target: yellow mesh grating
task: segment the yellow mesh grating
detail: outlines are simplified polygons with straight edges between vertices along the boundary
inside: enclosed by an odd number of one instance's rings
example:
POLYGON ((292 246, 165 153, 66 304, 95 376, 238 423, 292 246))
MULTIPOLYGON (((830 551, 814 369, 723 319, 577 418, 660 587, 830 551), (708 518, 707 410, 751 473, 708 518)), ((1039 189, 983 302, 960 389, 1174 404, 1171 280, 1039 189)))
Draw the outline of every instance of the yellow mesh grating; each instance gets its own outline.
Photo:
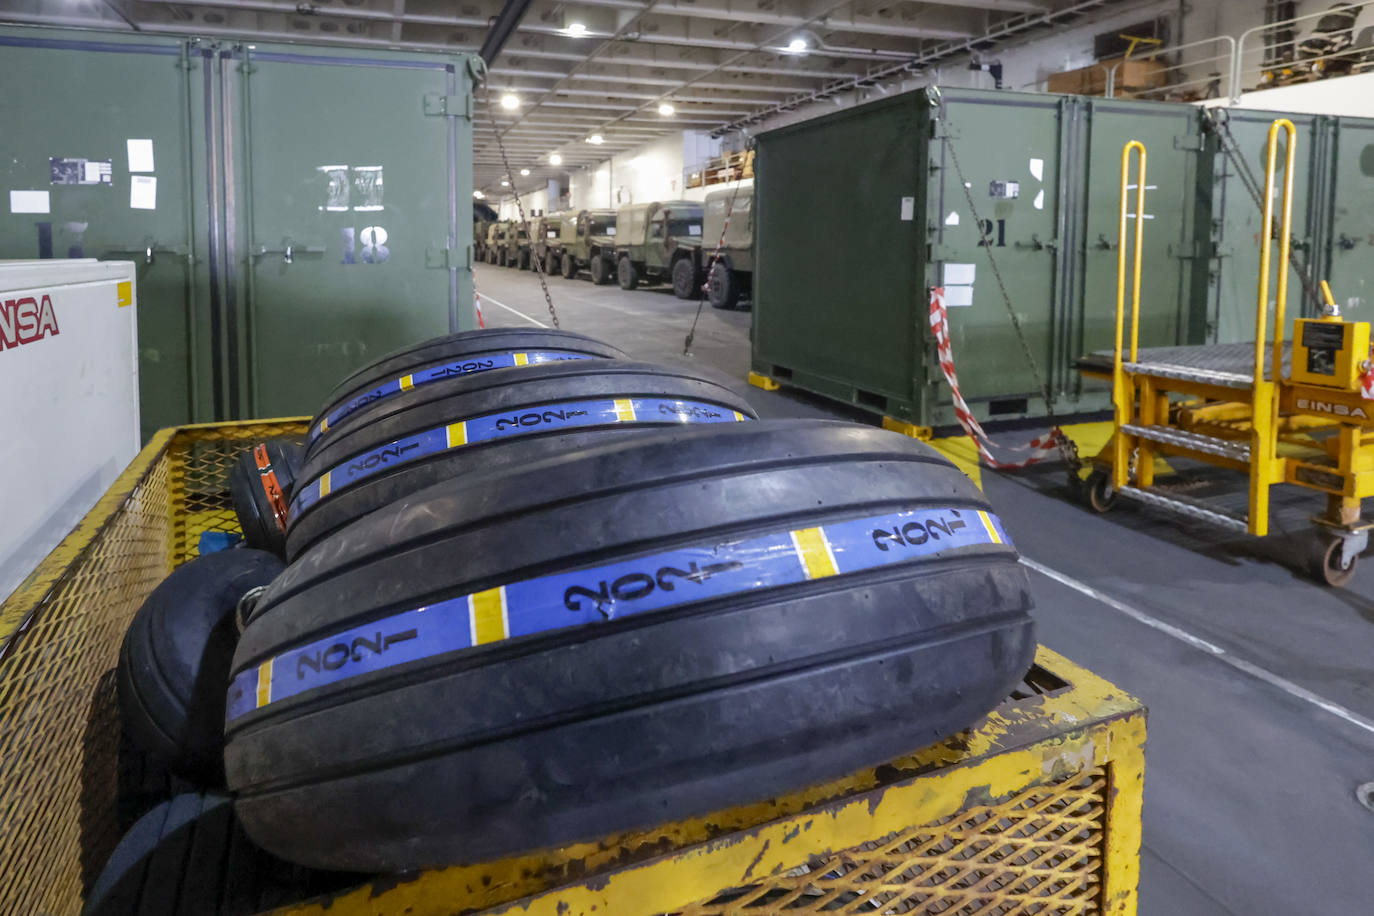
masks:
POLYGON ((74 532, 0 608, 0 619, 14 627, 0 636, 0 759, 4 774, 0 797, 0 913, 66 915, 78 912, 85 887, 94 879, 118 839, 117 816, 119 729, 114 672, 124 631, 149 592, 178 564, 195 555, 200 532, 207 530, 237 531, 225 481, 235 455, 263 438, 304 433, 304 422, 190 428, 176 434, 161 455, 144 453, 145 466, 133 468, 87 518, 113 513, 95 532, 74 532))
POLYGON ((814 861, 767 881, 731 889, 679 911, 675 916, 724 916, 749 912, 798 914, 941 914, 945 916, 1012 916, 1016 914, 1085 914, 1100 912, 1100 886, 1105 828, 1107 777, 1102 769, 1090 769, 1058 783, 1029 788, 995 804, 969 807, 950 817, 814 861))
POLYGON ((237 532, 239 528, 228 490, 228 475, 240 453, 260 440, 284 437, 302 441, 306 430, 306 423, 284 423, 248 424, 216 428, 193 429, 185 448, 174 450, 171 457, 173 495, 180 508, 174 520, 173 548, 178 562, 197 556, 200 535, 208 531, 237 532))

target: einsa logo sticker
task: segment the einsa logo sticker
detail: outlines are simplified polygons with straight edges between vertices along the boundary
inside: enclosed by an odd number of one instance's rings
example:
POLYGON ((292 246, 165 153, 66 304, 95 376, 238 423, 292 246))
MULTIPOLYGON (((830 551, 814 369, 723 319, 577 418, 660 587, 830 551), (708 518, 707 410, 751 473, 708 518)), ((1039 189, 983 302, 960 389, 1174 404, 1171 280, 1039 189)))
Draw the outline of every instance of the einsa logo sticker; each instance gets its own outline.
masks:
POLYGON ((0 301, 0 351, 31 343, 44 337, 59 335, 59 329, 50 295, 43 294, 40 301, 30 297, 0 301))
POLYGON ((1304 398, 1297 398, 1297 409, 1320 413, 1364 419, 1369 419, 1366 413, 1362 407, 1352 407, 1343 404, 1322 402, 1304 398))

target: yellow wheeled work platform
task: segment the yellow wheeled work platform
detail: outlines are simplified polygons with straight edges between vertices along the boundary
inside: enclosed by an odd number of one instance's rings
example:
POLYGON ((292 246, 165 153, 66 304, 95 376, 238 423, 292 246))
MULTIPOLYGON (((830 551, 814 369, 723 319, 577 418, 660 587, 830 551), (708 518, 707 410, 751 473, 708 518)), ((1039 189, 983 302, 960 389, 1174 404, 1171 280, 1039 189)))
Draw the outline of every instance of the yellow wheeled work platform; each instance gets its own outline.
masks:
MULTIPOLYGON (((302 916, 430 916, 477 913, 619 916, 823 913, 1134 914, 1139 863, 1145 713, 1137 700, 1044 648, 1023 687, 984 719, 945 742, 827 784, 704 817, 513 859, 376 879, 331 897, 278 910, 302 916)), ((0 609, 0 757, 6 764, 0 788, 0 913, 73 916, 116 840, 118 721, 113 672, 124 630, 146 596, 173 568, 195 555, 203 532, 237 530, 225 480, 237 454, 263 438, 304 434, 305 420, 184 427, 159 433, 79 526, 0 609)))
POLYGON ((1079 364, 1084 373, 1109 378, 1113 385, 1114 432, 1089 479, 1089 498, 1095 509, 1105 512, 1119 495, 1223 528, 1262 537, 1269 533, 1270 488, 1283 482, 1327 494, 1327 510, 1313 519, 1319 532, 1307 565, 1316 576, 1331 585, 1342 585, 1353 575, 1358 557, 1367 546, 1371 524, 1361 514, 1362 499, 1374 494, 1374 401, 1368 398, 1371 363, 1369 323, 1342 321, 1325 280, 1321 285, 1327 303, 1322 318, 1295 320, 1291 342, 1284 338, 1296 131, 1292 121, 1278 118, 1269 129, 1263 226, 1275 226, 1274 205, 1281 134, 1284 140, 1272 341, 1268 337, 1273 233, 1263 233, 1257 294, 1256 337, 1254 343, 1139 349, 1140 269, 1145 210, 1147 149, 1136 140, 1123 147, 1115 350, 1109 362, 1103 354, 1079 364), (1248 512, 1242 517, 1155 486, 1155 455, 1176 455, 1244 473, 1249 483, 1248 512), (1125 340, 1127 307, 1127 240, 1130 203, 1129 173, 1133 155, 1138 163, 1135 183, 1133 269, 1130 273, 1129 341, 1125 340))

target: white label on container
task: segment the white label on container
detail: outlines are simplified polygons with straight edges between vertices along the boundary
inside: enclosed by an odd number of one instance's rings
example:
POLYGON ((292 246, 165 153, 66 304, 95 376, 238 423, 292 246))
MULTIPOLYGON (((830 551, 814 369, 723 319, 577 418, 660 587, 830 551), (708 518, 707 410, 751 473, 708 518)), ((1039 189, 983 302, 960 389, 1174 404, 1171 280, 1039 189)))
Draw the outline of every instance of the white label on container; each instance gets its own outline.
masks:
POLYGON ((154 162, 153 141, 149 139, 126 139, 128 162, 128 169, 131 173, 142 172, 155 172, 154 162))
POLYGON ((1033 203, 1035 209, 1043 211, 1045 192, 1043 188, 1038 191, 1033 203))
POLYGON ((152 210, 156 209, 156 194, 157 178, 150 176, 133 175, 131 179, 130 194, 130 208, 135 209, 152 210))
POLYGON ((966 307, 973 305, 973 286, 969 285, 945 286, 945 303, 947 307, 966 307))
POLYGON ((1029 160, 1029 170, 1032 176, 1038 181, 1043 181, 1044 160, 1039 158, 1033 158, 1029 160))
POLYGON ((45 190, 10 190, 10 213, 33 213, 46 214, 50 213, 50 193, 45 190))
POLYGON ((901 197, 900 212, 900 219, 903 221, 911 221, 914 217, 914 208, 915 198, 911 196, 901 197))
POLYGON ((99 183, 101 180, 102 171, 100 162, 92 161, 87 161, 83 164, 84 180, 85 183, 99 183))
POLYGON ((950 211, 944 221, 944 226, 956 226, 960 225, 960 218, 957 211, 950 211))
POLYGON ((972 263, 945 263, 943 270, 943 284, 947 287, 954 285, 969 285, 975 282, 976 265, 972 263))

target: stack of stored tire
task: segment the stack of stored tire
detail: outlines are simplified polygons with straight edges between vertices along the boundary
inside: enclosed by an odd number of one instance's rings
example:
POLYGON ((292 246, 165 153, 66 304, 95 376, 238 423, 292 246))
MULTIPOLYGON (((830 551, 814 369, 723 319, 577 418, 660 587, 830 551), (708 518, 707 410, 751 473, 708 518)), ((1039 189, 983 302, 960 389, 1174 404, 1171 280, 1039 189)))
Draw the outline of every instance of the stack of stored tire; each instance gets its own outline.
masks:
MULTIPOLYGON (((342 382, 310 426, 300 458, 256 450, 241 463, 239 504, 257 547, 228 552, 290 561, 229 615, 232 661, 220 645, 211 682, 222 688, 223 731, 207 737, 201 765, 220 762, 237 824, 268 859, 314 870, 385 873, 480 861, 603 837, 778 795, 892 759, 964 729, 1004 698, 1028 667, 1033 649, 1028 582, 1004 530, 976 486, 927 446, 885 431, 833 421, 761 421, 735 391, 683 370, 635 362, 606 344, 563 332, 505 330, 454 335, 387 356, 342 382), (290 463, 290 483, 263 484, 262 464, 290 463)), ((216 797, 199 804, 222 819, 229 809, 216 797)))

